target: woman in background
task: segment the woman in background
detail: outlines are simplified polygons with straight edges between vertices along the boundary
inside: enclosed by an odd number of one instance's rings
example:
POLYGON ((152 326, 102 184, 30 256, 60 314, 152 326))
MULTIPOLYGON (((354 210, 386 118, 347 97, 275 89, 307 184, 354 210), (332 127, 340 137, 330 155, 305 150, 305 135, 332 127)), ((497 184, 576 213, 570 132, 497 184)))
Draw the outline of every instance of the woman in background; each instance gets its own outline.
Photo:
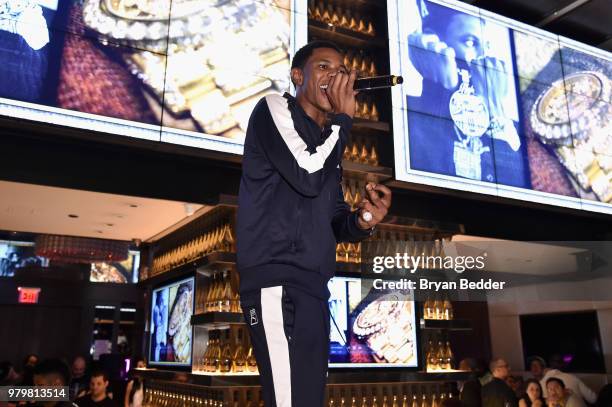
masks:
POLYGON ((519 407, 545 407, 546 405, 545 401, 542 396, 543 392, 540 384, 537 380, 533 379, 527 379, 526 384, 525 392, 519 400, 519 407))

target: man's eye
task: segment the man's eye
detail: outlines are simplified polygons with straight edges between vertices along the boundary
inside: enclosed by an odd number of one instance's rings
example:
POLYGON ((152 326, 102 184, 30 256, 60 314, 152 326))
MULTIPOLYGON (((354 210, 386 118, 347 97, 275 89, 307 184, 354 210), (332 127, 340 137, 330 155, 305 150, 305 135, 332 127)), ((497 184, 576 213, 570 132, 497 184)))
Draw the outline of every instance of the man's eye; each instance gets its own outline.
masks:
POLYGON ((469 39, 465 41, 465 45, 466 47, 470 47, 471 48, 476 46, 476 44, 475 40, 471 39, 469 39))
POLYGON ((321 69, 327 69, 327 65, 323 64, 320 64, 319 67, 321 69))

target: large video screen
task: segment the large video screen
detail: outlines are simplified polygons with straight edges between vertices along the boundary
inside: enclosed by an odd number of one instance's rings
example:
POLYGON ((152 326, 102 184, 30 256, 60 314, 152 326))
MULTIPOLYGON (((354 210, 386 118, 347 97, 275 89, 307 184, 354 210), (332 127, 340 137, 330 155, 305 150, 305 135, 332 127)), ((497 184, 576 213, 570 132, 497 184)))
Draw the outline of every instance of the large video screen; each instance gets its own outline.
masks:
POLYGON ((156 366, 166 366, 187 367, 191 365, 192 353, 192 333, 191 318, 194 308, 194 276, 190 278, 168 284, 153 290, 152 295, 151 310, 149 352, 149 365, 156 366))
POLYGON ((289 90, 289 58, 307 39, 306 3, 296 0, 144 0, 4 0, 0 6, 0 115, 145 139, 186 145, 232 153, 241 154, 248 117, 256 102, 267 93, 289 90))
POLYGON ((612 54, 546 32, 453 0, 388 0, 391 71, 404 76, 404 84, 392 90, 396 178, 400 180, 612 214, 612 54))
POLYGON ((35 255, 35 246, 34 242, 4 240, 0 240, 0 277, 14 277, 16 270, 25 267, 49 267, 49 259, 35 255))
POLYGON ((90 282, 109 283, 118 283, 122 284, 129 283, 138 283, 138 273, 140 262, 140 251, 129 250, 127 259, 120 262, 101 262, 91 263, 90 270, 90 282))
POLYGON ((330 313, 330 347, 329 366, 337 368, 352 367, 384 368, 389 367, 418 367, 417 340, 415 305, 410 292, 373 290, 362 294, 362 287, 360 278, 333 277, 327 285, 331 295, 328 301, 330 313))

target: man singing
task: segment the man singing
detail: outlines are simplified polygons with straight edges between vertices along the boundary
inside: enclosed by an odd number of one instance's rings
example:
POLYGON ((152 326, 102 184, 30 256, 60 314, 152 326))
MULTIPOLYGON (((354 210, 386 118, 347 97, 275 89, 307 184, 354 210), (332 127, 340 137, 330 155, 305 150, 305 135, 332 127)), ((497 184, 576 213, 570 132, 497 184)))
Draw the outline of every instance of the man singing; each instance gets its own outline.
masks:
POLYGON ((391 202, 391 191, 383 185, 367 184, 367 198, 360 203, 358 211, 352 212, 343 199, 341 159, 351 126, 356 104, 353 86, 358 72, 348 70, 343 64, 343 56, 337 46, 330 42, 314 41, 297 51, 291 65, 291 79, 296 89, 296 98, 289 95, 268 95, 259 101, 251 115, 245 141, 237 225, 237 266, 240 277, 240 292, 241 304, 257 360, 266 407, 314 407, 323 405, 329 347, 328 281, 335 273, 335 243, 343 241, 357 242, 370 236, 374 227, 386 214, 391 202))

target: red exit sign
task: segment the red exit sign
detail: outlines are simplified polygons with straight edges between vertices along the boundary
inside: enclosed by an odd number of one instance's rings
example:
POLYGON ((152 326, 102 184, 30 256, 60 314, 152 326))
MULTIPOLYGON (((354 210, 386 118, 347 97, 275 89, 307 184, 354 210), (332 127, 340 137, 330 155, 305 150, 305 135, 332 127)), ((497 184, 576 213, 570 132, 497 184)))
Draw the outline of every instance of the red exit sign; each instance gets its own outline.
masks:
POLYGON ((39 294, 41 290, 40 288, 26 287, 18 287, 18 302, 28 304, 34 304, 38 303, 39 294))

